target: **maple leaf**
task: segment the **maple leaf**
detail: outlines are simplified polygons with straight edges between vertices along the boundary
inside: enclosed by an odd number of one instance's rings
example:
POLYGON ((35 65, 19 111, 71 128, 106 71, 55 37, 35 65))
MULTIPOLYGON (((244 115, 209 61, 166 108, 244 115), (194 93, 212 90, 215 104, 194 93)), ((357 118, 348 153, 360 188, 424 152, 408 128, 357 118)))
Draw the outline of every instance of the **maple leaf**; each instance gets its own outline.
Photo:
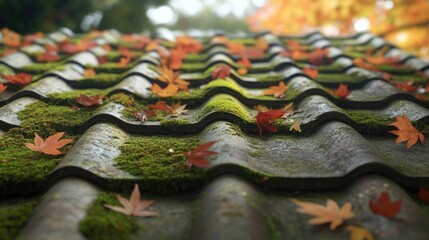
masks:
POLYGON ((350 231, 350 240, 373 240, 373 236, 372 235, 366 228, 354 226, 352 225, 348 225, 346 228, 346 230, 350 231))
POLYGON ((375 200, 370 200, 369 203, 369 207, 373 213, 389 218, 393 218, 398 214, 402 207, 402 200, 398 200, 394 202, 391 201, 389 194, 385 191, 383 192, 382 192, 379 198, 375 200))
POLYGON ((245 56, 249 58, 263 58, 265 55, 264 51, 262 49, 255 47, 253 48, 247 48, 244 53, 245 56))
POLYGON ((248 70, 246 69, 248 68, 242 67, 238 69, 237 68, 237 72, 241 75, 243 76, 247 74, 248 70))
POLYGON ((96 76, 96 73, 94 69, 88 68, 89 69, 85 69, 83 75, 86 77, 92 77, 96 76))
POLYGON ((179 91, 179 87, 176 85, 171 83, 166 86, 168 87, 162 88, 157 84, 155 82, 151 87, 151 91, 156 94, 160 97, 169 97, 173 96, 179 91))
POLYGON ((120 59, 120 60, 117 64, 117 66, 122 67, 126 67, 126 65, 130 62, 131 58, 127 57, 123 57, 121 58, 120 59))
POLYGON ((234 54, 241 55, 244 53, 246 48, 244 44, 239 42, 229 42, 227 45, 230 54, 234 54))
POLYGON ((280 81, 278 86, 273 86, 269 87, 269 89, 263 91, 263 94, 266 95, 273 95, 278 98, 282 98, 286 95, 283 94, 288 90, 288 86, 282 81, 280 81))
POLYGON ((296 51, 305 51, 307 50, 307 46, 303 45, 300 45, 299 42, 298 42, 294 40, 289 40, 288 42, 287 40, 287 45, 289 50, 296 51))
POLYGON ((57 149, 59 149, 73 141, 73 139, 60 139, 64 134, 66 132, 60 132, 48 137, 45 141, 36 133, 35 132, 34 144, 32 143, 24 143, 25 146, 30 149, 34 151, 50 155, 56 155, 63 154, 57 149))
POLYGON ((19 74, 11 75, 2 75, 10 84, 14 84, 23 86, 28 84, 31 83, 32 79, 32 77, 30 74, 24 73, 17 73, 19 74))
POLYGON ((348 86, 345 84, 340 84, 338 88, 334 91, 333 90, 333 94, 341 98, 344 98, 348 96, 348 95, 352 92, 348 90, 348 86))
POLYGON ((84 40, 80 41, 77 43, 73 43, 66 40, 60 43, 60 47, 61 51, 67 54, 74 54, 80 52, 85 51, 92 47, 96 46, 96 43, 88 40, 84 40))
POLYGON ((298 132, 302 132, 301 127, 302 122, 300 121, 294 121, 291 126, 289 130, 291 131, 294 130, 298 132))
POLYGON ((358 67, 371 71, 378 71, 379 69, 375 66, 369 63, 365 62, 365 60, 361 58, 356 58, 353 60, 353 64, 357 66, 358 67))
POLYGON ((177 86, 180 90, 188 90, 188 88, 189 82, 186 81, 180 78, 180 72, 174 72, 173 69, 169 68, 167 66, 163 66, 157 69, 160 75, 158 78, 159 80, 169 84, 173 84, 177 86))
POLYGON ((406 92, 410 93, 415 92, 418 88, 418 86, 413 85, 413 82, 411 81, 407 81, 405 82, 397 82, 395 83, 395 87, 396 87, 406 92))
POLYGON ((60 59, 57 52, 51 51, 50 52, 46 52, 43 54, 37 56, 37 61, 40 62, 55 62, 59 60, 60 59))
POLYGON ((81 105, 85 107, 94 107, 99 106, 104 98, 105 97, 97 95, 93 97, 86 96, 88 95, 80 94, 80 97, 76 99, 76 102, 81 105))
POLYGON ((317 69, 316 68, 304 67, 303 66, 302 71, 311 78, 314 79, 318 76, 319 73, 317 69))
POLYGON ((212 73, 212 79, 225 79, 230 76, 231 67, 227 65, 218 65, 214 70, 212 73))
POLYGON ((407 149, 410 149, 419 139, 422 144, 424 144, 424 135, 418 130, 413 126, 409 118, 408 118, 404 112, 402 116, 397 116, 395 122, 389 124, 389 126, 393 126, 397 128, 399 130, 395 130, 389 131, 389 132, 398 136, 396 140, 395 139, 395 143, 400 143, 405 141, 409 141, 407 143, 407 149))
POLYGON ((295 199, 291 199, 292 202, 299 206, 298 212, 303 213, 314 216, 314 218, 310 219, 308 223, 314 225, 318 225, 323 224, 330 223, 330 231, 335 230, 339 226, 346 220, 354 217, 355 215, 352 209, 352 205, 348 202, 343 205, 341 210, 338 205, 334 200, 328 199, 326 206, 314 203, 308 202, 303 202, 295 199))
POLYGON ((119 46, 119 52, 122 56, 126 58, 130 58, 131 59, 133 54, 132 53, 129 49, 121 46, 120 48, 119 46))
POLYGON ((171 49, 169 52, 169 54, 160 54, 162 59, 161 60, 162 65, 168 66, 170 68, 174 70, 179 70, 183 64, 183 60, 184 56, 183 52, 177 50, 171 49))
POLYGON ((326 49, 322 49, 318 48, 313 51, 309 53, 307 53, 308 62, 314 65, 326 65, 332 63, 333 60, 330 58, 328 56, 329 51, 326 49))
POLYGON ((419 190, 418 195, 420 199, 421 200, 427 203, 429 203, 429 190, 423 187, 420 187, 419 190))
POLYGON ((189 170, 192 166, 195 166, 203 168, 207 168, 209 164, 209 160, 205 158, 212 155, 216 155, 219 153, 212 151, 208 151, 209 148, 214 145, 218 141, 214 141, 203 144, 199 145, 196 149, 192 150, 193 151, 183 152, 183 153, 187 160, 186 166, 187 166, 189 170))
POLYGON ((241 56, 240 54, 240 60, 236 63, 246 68, 250 68, 252 65, 251 61, 249 59, 246 55, 242 54, 241 56))
POLYGON ((158 101, 154 104, 149 105, 149 107, 155 110, 170 112, 171 111, 171 107, 165 102, 167 101, 158 101))
POLYGON ((21 44, 21 36, 17 33, 8 29, 9 28, 3 28, 2 31, 3 43, 5 46, 15 48, 20 46, 21 44))
POLYGON ((189 111, 186 108, 187 104, 183 104, 183 106, 180 102, 178 103, 172 104, 171 107, 172 116, 175 116, 176 117, 186 113, 187 112, 189 111))
POLYGON ((158 212, 144 210, 153 204, 155 200, 149 200, 141 201, 141 196, 138 184, 135 184, 135 186, 129 200, 120 195, 116 195, 117 200, 121 203, 122 207, 109 205, 108 204, 104 204, 105 207, 117 212, 121 213, 125 215, 132 216, 144 217, 159 216, 158 212))
POLYGON ((269 47, 268 43, 266 41, 263 37, 258 37, 255 42, 255 47, 256 47, 262 50, 262 51, 266 51, 269 47))
POLYGON ((199 41, 188 36, 178 36, 180 37, 176 37, 176 49, 180 50, 186 53, 196 53, 200 52, 203 48, 203 46, 199 41))
POLYGON ((258 112, 257 116, 256 117, 256 123, 258 127, 259 131, 260 136, 264 132, 268 132, 273 133, 277 131, 277 127, 273 125, 274 121, 277 119, 281 118, 285 113, 285 111, 281 110, 267 110, 269 111, 262 112, 258 112))
POLYGON ((4 92, 8 87, 9 86, 7 86, 2 83, 0 83, 0 94, 4 92))

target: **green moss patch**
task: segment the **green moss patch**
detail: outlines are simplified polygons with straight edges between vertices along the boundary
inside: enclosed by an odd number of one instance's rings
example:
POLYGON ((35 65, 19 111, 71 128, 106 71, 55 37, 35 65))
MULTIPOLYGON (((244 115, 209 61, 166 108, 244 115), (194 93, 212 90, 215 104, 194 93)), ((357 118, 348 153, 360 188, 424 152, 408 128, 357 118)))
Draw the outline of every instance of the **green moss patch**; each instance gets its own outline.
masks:
POLYGON ((109 62, 93 67, 96 72, 99 73, 114 73, 116 74, 123 73, 130 70, 131 69, 133 64, 131 63, 127 64, 127 66, 123 67, 118 66, 117 62, 109 62))
POLYGON ((185 63, 189 63, 204 62, 208 56, 207 54, 187 54, 183 60, 185 63))
POLYGON ((186 159, 182 152, 193 150, 200 144, 199 137, 182 135, 183 136, 133 136, 120 147, 121 153, 115 160, 119 168, 142 178, 143 179, 139 181, 145 190, 158 193, 168 193, 179 192, 189 187, 196 186, 200 186, 205 181, 205 171, 197 167, 193 167, 189 170, 186 165, 186 159))
MULTIPOLYGON (((20 126, 11 129, 0 138, 0 191, 1 195, 7 195, 17 190, 22 191, 26 188, 36 188, 36 185, 44 181, 49 173, 58 163, 61 159, 61 155, 56 156, 43 154, 35 152, 25 147, 24 142, 34 142, 34 133, 38 133, 43 139, 58 132, 66 132, 63 138, 71 138, 77 141, 82 126, 91 115, 91 111, 79 111, 70 109, 70 107, 58 106, 54 106, 41 102, 37 102, 30 105, 24 110, 17 114, 22 122, 20 126)), ((72 147, 72 143, 60 149, 64 154, 72 147)))
POLYGON ((262 82, 268 82, 277 83, 281 81, 285 78, 282 74, 274 73, 266 73, 264 74, 250 74, 246 75, 246 77, 255 78, 257 81, 262 82))
POLYGON ((316 81, 320 82, 339 83, 346 83, 357 82, 361 82, 366 79, 366 76, 359 75, 358 73, 344 74, 334 74, 322 73, 317 76, 316 81))
POLYGON ((10 75, 15 73, 14 72, 13 69, 12 69, 5 65, 1 64, 0 65, 0 74, 10 75))
POLYGON ((372 113, 355 110, 345 110, 347 114, 351 119, 357 123, 365 126, 366 128, 365 130, 369 133, 377 133, 386 129, 388 124, 394 121, 391 119, 372 113))
POLYGON ((113 86, 118 83, 120 82, 124 75, 122 74, 104 73, 100 73, 95 76, 91 77, 86 77, 79 80, 78 79, 79 87, 82 88, 107 88, 113 86))
POLYGON ((387 64, 380 64, 382 65, 377 65, 377 68, 383 71, 394 74, 414 74, 415 72, 415 70, 411 68, 406 66, 402 67, 394 66, 387 64))
POLYGON ((31 74, 42 74, 48 71, 53 70, 64 70, 64 66, 61 66, 62 63, 60 62, 53 62, 51 63, 37 63, 31 64, 24 66, 20 69, 20 71, 31 74))
POLYGON ((56 93, 49 95, 49 99, 47 100, 50 104, 68 106, 70 107, 71 105, 76 104, 76 98, 80 97, 81 94, 89 96, 93 96, 98 95, 105 96, 109 93, 110 89, 106 88, 108 89, 91 89, 75 90, 67 92, 60 93, 56 93))
POLYGON ((40 201, 37 199, 31 199, 29 200, 17 200, 11 201, 5 204, 0 204, 0 240, 4 240, 15 239, 19 231, 25 224, 29 218, 32 214, 34 209, 40 201))
POLYGON ((85 218, 79 223, 80 231, 89 239, 99 240, 120 239, 127 240, 132 238, 132 233, 136 231, 138 226, 134 216, 127 216, 117 212, 108 209, 103 206, 106 204, 120 206, 120 204, 112 193, 101 193, 93 204, 89 209, 85 218))
POLYGON ((412 81, 414 84, 419 85, 424 85, 427 81, 428 80, 424 77, 415 75, 416 74, 410 74, 408 75, 393 75, 393 81, 402 82, 412 81))
POLYGON ((251 117, 250 118, 249 113, 246 107, 244 106, 237 100, 233 97, 228 95, 226 95, 220 94, 222 95, 217 95, 210 99, 204 106, 196 118, 200 119, 212 112, 220 112, 231 113, 239 117, 243 120, 247 122, 251 122, 253 121, 251 117))

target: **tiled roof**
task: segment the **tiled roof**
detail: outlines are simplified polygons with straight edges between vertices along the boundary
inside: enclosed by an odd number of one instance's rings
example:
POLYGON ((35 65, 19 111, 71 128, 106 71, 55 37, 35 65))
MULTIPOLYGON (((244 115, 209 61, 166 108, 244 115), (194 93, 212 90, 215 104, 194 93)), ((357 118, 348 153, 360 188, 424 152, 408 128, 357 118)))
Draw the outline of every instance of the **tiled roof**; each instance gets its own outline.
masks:
MULTIPOLYGON (((322 204, 332 198, 340 204, 351 202, 356 216, 346 222, 369 230, 376 239, 429 239, 429 231, 426 226, 429 219, 429 207, 416 196, 419 187, 429 187, 429 147, 418 143, 408 150, 405 144, 395 144, 395 135, 388 133, 395 128, 389 124, 404 113, 427 138, 429 129, 429 64, 368 33, 362 33, 343 38, 327 38, 318 33, 301 36, 277 36, 267 33, 243 36, 227 36, 231 41, 242 42, 252 49, 256 39, 264 39, 269 46, 262 57, 251 59, 252 65, 244 75, 238 74, 240 56, 230 53, 225 43, 212 43, 221 34, 194 38, 203 44, 203 50, 185 57, 179 75, 189 83, 189 90, 164 99, 151 92, 153 83, 163 86, 156 68, 161 65, 160 51, 135 49, 134 43, 141 35, 123 35, 113 30, 90 35, 75 34, 65 28, 34 40, 14 53, 3 56, 0 60, 1 82, 9 86, 0 96, 0 239, 127 239, 347 239, 351 233, 343 226, 332 232, 328 227, 307 224, 309 216, 298 212, 291 198, 322 204), (118 206, 114 193, 128 196, 135 183, 139 184, 143 199, 155 199, 150 209, 159 212, 160 216, 148 218, 123 216, 104 207, 105 203, 118 206), (52 156, 28 150, 23 143, 33 141, 34 132, 45 138, 57 132, 66 132, 65 138, 74 138, 74 142, 62 149, 63 155, 52 156), (276 121, 277 132, 260 135, 254 106, 261 105, 276 109, 293 102, 296 111, 290 116, 276 121), (188 113, 178 116, 155 116, 144 123, 132 117, 132 111, 160 101, 187 103, 188 113), (401 199, 404 204, 394 220, 371 213, 367 203, 385 191, 394 199, 401 199), (193 150, 198 144, 217 141, 210 149, 220 154, 211 157, 208 169, 186 168, 183 152, 193 150), (295 41, 309 50, 326 49, 329 61, 314 66, 308 60, 286 56, 291 41, 295 41), (79 46, 79 41, 91 41, 90 47, 70 53, 60 52, 58 61, 47 63, 37 62, 38 56, 46 51, 46 45, 63 47, 64 40, 79 46), (396 65, 378 64, 379 71, 371 71, 358 67, 353 60, 379 54, 399 60, 396 65), (102 106, 94 108, 71 108, 81 94, 105 96, 102 106), (8 83, 4 76, 22 72, 32 74, 32 83, 21 88, 8 83), (263 91, 283 80, 289 86, 284 97, 264 96, 263 91), (229 65, 233 70, 227 79, 213 79, 211 73, 217 65, 229 65), (132 49, 132 61, 122 68, 116 64, 122 57, 118 50, 122 46, 132 49), (342 84, 347 84, 352 93, 344 98, 335 96, 330 89, 335 89, 342 84), (313 79, 302 71, 309 66, 318 69, 319 75, 313 79), (301 133, 289 129, 293 121, 301 121, 301 133), (397 86, 405 81, 416 88, 407 92, 397 86), (85 76, 84 71, 89 68, 96 70, 97 76, 85 76), (108 63, 99 63, 106 56, 108 63)), ((172 44, 168 36, 158 35, 159 48, 167 50, 172 44)), ((1 51, 6 52, 6 45, 0 45, 1 51)))

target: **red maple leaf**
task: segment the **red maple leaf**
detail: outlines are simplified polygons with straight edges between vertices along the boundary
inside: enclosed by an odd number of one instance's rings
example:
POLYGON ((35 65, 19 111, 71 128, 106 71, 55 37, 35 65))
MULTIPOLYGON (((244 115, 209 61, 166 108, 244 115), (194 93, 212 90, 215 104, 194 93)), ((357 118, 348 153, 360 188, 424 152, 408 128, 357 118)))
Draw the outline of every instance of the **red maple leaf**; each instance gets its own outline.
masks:
POLYGON ((51 155, 58 155, 62 153, 57 149, 61 148, 67 144, 72 143, 73 139, 60 139, 64 134, 66 132, 60 132, 48 137, 45 141, 36 133, 35 134, 34 144, 32 143, 24 143, 25 146, 30 149, 34 151, 51 155))
POLYGON ((157 102, 156 103, 156 104, 149 105, 151 106, 149 107, 155 110, 170 112, 173 109, 165 102, 167 101, 159 101, 157 102))
POLYGON ((345 84, 340 84, 338 88, 334 91, 333 90, 333 94, 341 98, 344 98, 348 96, 348 95, 352 92, 348 90, 348 86, 345 84))
POLYGON ((395 83, 395 87, 396 87, 408 93, 410 93, 415 92, 418 88, 418 86, 413 85, 413 82, 411 81, 407 81, 405 82, 397 82, 395 83))
POLYGON ((119 51, 121 55, 127 58, 132 58, 132 54, 133 55, 131 51, 127 48, 121 46, 120 48, 119 46, 119 51))
POLYGON ((55 62, 59 60, 59 57, 57 52, 50 51, 52 52, 45 52, 45 53, 38 56, 37 59, 38 62, 55 62))
POLYGON ((258 127, 260 136, 263 132, 268 132, 272 133, 278 131, 277 127, 273 125, 274 121, 277 119, 281 118, 286 112, 287 111, 279 110, 267 110, 269 111, 262 112, 258 112, 257 116, 256 117, 256 123, 258 127))
POLYGON ((421 187, 420 186, 418 195, 420 199, 420 200, 425 201, 423 202, 429 203, 429 190, 423 187, 421 187))
POLYGON ((212 151, 208 151, 209 148, 214 145, 218 141, 213 141, 197 146, 196 150, 185 152, 183 153, 187 160, 186 164, 189 170, 193 165, 195 166, 203 168, 207 168, 209 164, 209 160, 205 158, 209 156, 219 154, 216 152, 212 151))
POLYGON ((398 214, 402 207, 402 200, 397 200, 393 202, 391 200, 389 194, 385 191, 383 192, 382 192, 379 198, 375 200, 370 200, 369 203, 369 207, 373 213, 389 218, 393 218, 398 214))
POLYGON ((318 76, 319 73, 317 69, 316 68, 304 67, 303 66, 302 71, 311 78, 314 79, 318 76))
POLYGON ((231 67, 227 65, 218 65, 212 73, 212 79, 225 79, 230 76, 231 67))
POLYGON ((105 97, 97 95, 93 97, 86 96, 88 95, 80 94, 80 97, 76 99, 76 102, 81 105, 85 107, 94 107, 99 106, 104 98, 105 97))
POLYGON ((32 79, 32 77, 30 74, 24 73, 17 73, 19 74, 11 75, 2 75, 10 84, 14 84, 23 86, 28 84, 31 83, 32 79))
POLYGON ((98 58, 97 56, 98 62, 99 64, 103 64, 107 62, 108 60, 107 56, 99 56, 98 58))
POLYGON ((8 87, 2 83, 0 83, 0 94, 4 92, 8 87))

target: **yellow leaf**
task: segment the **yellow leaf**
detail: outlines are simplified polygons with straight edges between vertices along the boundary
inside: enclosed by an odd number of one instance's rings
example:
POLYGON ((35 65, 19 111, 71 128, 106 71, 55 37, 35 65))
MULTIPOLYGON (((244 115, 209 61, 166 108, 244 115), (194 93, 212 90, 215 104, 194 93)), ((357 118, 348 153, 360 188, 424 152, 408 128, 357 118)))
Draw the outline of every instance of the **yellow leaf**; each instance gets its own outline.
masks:
POLYGON ((294 130, 298 132, 302 132, 301 127, 302 122, 300 121, 294 121, 290 128, 290 131, 294 130))
POLYGON ((352 226, 354 225, 349 225, 345 228, 349 231, 350 231, 350 240, 373 240, 373 237, 371 233, 366 229, 362 227, 352 226))

